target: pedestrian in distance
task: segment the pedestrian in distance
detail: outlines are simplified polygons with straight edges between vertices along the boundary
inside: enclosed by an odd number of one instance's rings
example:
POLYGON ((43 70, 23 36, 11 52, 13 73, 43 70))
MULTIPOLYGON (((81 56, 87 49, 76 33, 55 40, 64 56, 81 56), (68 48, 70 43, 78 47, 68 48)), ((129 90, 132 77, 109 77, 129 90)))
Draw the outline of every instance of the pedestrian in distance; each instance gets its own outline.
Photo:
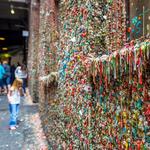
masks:
POLYGON ((5 72, 4 68, 1 62, 0 63, 0 94, 2 94, 3 86, 3 79, 5 72))
POLYGON ((27 75, 28 77, 27 72, 27 70, 25 65, 20 65, 22 66, 18 66, 15 71, 15 78, 18 79, 22 79, 23 83, 23 87, 22 85, 25 95, 26 94, 27 80, 27 75))
POLYGON ((4 66, 5 73, 3 77, 3 81, 5 93, 8 93, 9 90, 11 85, 11 73, 10 66, 7 61, 4 61, 3 64, 3 68, 4 66))
POLYGON ((10 68, 11 74, 11 85, 12 85, 15 79, 15 72, 16 68, 14 64, 12 64, 10 68))
POLYGON ((15 79, 12 85, 9 90, 8 94, 7 94, 9 105, 10 117, 9 128, 10 130, 14 130, 18 127, 17 123, 19 111, 19 107, 21 99, 22 96, 24 95, 22 87, 23 81, 20 79, 15 79))

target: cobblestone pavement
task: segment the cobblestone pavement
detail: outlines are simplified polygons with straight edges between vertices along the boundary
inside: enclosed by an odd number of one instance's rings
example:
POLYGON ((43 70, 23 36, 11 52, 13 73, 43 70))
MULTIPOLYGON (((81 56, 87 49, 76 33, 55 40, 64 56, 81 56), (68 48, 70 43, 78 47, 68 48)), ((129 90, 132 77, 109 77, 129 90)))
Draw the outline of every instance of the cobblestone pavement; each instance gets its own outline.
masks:
POLYGON ((7 97, 5 96, 0 96, 0 150, 48 150, 47 141, 42 129, 40 120, 38 112, 38 106, 37 104, 33 104, 29 99, 30 98, 23 99, 20 108, 20 117, 23 121, 19 123, 19 128, 16 128, 18 129, 14 131, 10 131, 9 128, 8 123, 9 125, 9 115, 7 97))

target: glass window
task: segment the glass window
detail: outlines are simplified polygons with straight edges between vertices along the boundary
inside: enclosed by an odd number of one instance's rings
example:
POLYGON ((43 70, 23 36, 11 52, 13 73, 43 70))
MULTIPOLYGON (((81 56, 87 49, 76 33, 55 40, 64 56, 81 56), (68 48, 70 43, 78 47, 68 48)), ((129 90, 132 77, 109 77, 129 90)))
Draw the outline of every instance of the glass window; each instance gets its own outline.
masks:
POLYGON ((127 0, 127 4, 128 18, 128 22, 127 20, 128 27, 127 34, 128 40, 131 40, 138 39, 145 36, 145 37, 149 37, 150 33, 150 0, 127 0))

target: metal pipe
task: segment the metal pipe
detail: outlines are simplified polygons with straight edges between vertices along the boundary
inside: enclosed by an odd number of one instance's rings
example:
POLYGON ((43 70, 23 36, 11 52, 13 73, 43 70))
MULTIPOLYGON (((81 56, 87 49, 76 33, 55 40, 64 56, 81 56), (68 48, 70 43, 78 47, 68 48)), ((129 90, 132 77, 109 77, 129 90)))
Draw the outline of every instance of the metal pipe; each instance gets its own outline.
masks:
POLYGON ((12 7, 15 9, 25 10, 29 10, 29 8, 23 7, 12 7))

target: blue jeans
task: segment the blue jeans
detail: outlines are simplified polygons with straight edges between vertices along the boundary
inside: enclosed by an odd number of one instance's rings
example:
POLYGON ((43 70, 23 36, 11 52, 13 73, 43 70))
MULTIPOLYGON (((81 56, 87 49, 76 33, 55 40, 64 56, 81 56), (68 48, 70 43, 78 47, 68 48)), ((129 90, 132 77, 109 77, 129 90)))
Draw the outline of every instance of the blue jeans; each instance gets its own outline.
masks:
POLYGON ((9 76, 4 78, 3 79, 3 83, 6 87, 7 86, 11 84, 10 79, 10 77, 9 76))
POLYGON ((10 118, 10 124, 9 122, 10 127, 15 126, 17 125, 17 121, 19 110, 19 104, 9 104, 10 118))
POLYGON ((3 79, 0 79, 0 87, 3 88, 3 79))

